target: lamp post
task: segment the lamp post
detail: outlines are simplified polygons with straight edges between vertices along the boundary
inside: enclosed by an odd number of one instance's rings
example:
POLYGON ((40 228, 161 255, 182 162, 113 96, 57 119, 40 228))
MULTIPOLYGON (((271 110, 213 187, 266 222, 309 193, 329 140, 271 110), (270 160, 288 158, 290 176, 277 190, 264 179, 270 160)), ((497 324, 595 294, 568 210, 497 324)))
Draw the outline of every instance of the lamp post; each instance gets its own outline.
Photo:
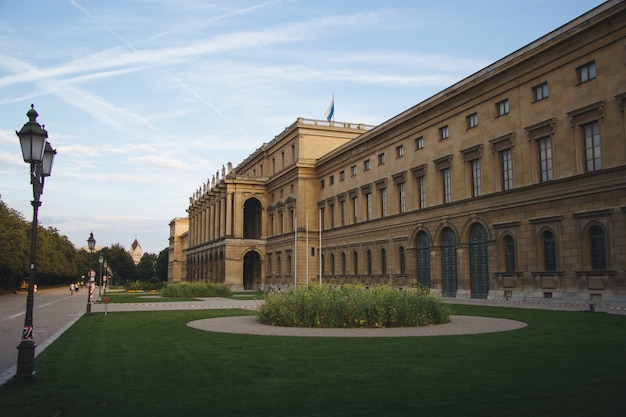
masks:
POLYGON ((88 247, 90 252, 89 263, 89 268, 87 290, 88 298, 87 302, 87 306, 86 310, 87 314, 91 314, 91 304, 93 295, 92 292, 92 283, 94 279, 95 272, 92 268, 92 255, 95 248, 96 241, 93 236, 93 232, 90 232, 90 235, 87 241, 88 243, 88 247))
POLYGON ((102 285, 103 285, 103 291, 105 295, 106 293, 107 286, 108 272, 108 265, 106 260, 104 260, 104 274, 105 274, 103 278, 104 281, 102 285))
POLYGON ((24 161, 30 165, 30 178, 33 189, 33 199, 31 203, 33 207, 33 218, 31 232, 31 242, 29 272, 29 279, 25 319, 21 341, 17 348, 18 352, 17 370, 15 378, 22 380, 31 380, 35 378, 36 373, 34 369, 35 350, 36 344, 33 338, 33 324, 34 290, 36 271, 35 267, 38 218, 38 209, 41 205, 40 198, 43 191, 45 177, 50 176, 52 166, 56 152, 47 141, 48 136, 47 132, 36 120, 38 114, 34 109, 34 104, 26 114, 29 120, 17 134, 19 138, 24 161))
POLYGON ((100 265, 99 284, 99 297, 101 297, 102 293, 102 289, 101 291, 102 285, 102 270, 104 259, 102 255, 100 255, 98 260, 100 265))

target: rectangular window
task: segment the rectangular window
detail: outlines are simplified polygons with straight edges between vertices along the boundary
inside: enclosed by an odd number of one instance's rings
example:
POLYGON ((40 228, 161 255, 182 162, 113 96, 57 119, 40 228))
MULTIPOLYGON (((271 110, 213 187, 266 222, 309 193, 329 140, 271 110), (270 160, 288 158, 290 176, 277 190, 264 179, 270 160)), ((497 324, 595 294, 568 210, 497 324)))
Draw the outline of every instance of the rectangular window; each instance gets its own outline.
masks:
POLYGON ((325 187, 325 180, 321 180, 320 183, 320 189, 324 189, 325 187))
POLYGON ((548 96, 548 84, 549 83, 545 82, 543 83, 538 85, 534 87, 533 88, 534 101, 539 101, 547 98, 548 96))
POLYGON ((504 191, 513 189, 513 178, 512 155, 512 149, 506 149, 502 151, 501 150, 500 154, 502 174, 502 189, 504 191))
POLYGON ((386 154, 382 153, 378 155, 378 163, 379 165, 383 165, 385 162, 385 155, 386 154))
POLYGON ((496 103, 497 117, 505 115, 509 113, 509 101, 510 100, 506 99, 496 103))
POLYGON ((329 185, 333 185, 334 183, 334 175, 331 175, 329 178, 329 185))
POLYGON ((385 217, 386 215, 386 189, 381 189, 380 192, 381 213, 381 217, 385 217))
POLYGON ((351 168, 351 176, 356 176, 357 172, 357 168, 356 165, 353 165, 351 168))
POLYGON ((451 201, 451 175, 450 168, 447 168, 442 170, 443 192, 443 202, 446 203, 450 203, 451 201))
POLYGON ((441 140, 446 139, 449 137, 449 132, 448 127, 447 125, 440 128, 439 129, 440 138, 441 140))
POLYGON ((540 174, 541 182, 544 182, 553 180, 553 163, 552 154, 551 137, 545 137, 538 140, 539 151, 540 169, 540 174))
POLYGON ((472 197, 476 197, 481 195, 481 172, 480 159, 476 159, 471 161, 470 162, 471 169, 472 187, 472 197))
POLYGON ((472 113, 466 117, 467 125, 467 127, 468 129, 476 127, 478 123, 478 120, 477 113, 472 113))
POLYGON ((424 140, 423 136, 421 136, 415 139, 416 149, 423 149, 424 147, 424 140))
POLYGON ((399 158, 403 156, 404 154, 404 150, 403 145, 400 145, 396 147, 396 157, 399 158))
POLYGON ((588 173, 602 169, 600 134, 600 124, 597 121, 583 125, 582 126, 585 144, 585 149, 586 167, 588 173))
POLYGON ((364 171, 368 171, 370 168, 370 160, 368 159, 364 161, 364 171))
POLYGON ((596 71, 595 60, 577 68, 578 79, 579 83, 584 83, 595 78, 596 78, 596 71))
POLYGON ((366 193, 366 218, 367 220, 371 220, 372 218, 372 193, 366 193))
POLYGON ((357 197, 353 197, 352 199, 353 211, 353 223, 356 224, 358 220, 358 204, 357 197))
POLYGON ((343 169, 341 172, 340 170, 339 177, 340 181, 344 181, 345 179, 345 172, 343 169))
POLYGON ((399 212, 403 214, 406 210, 406 194, 405 183, 403 182, 398 184, 398 188, 399 206, 399 212))
POLYGON ((323 207, 319 209, 320 211, 320 218, 321 224, 320 226, 321 230, 325 230, 325 210, 323 207))
POLYGON ((426 196, 425 177, 423 176, 419 177, 418 178, 418 184, 419 208, 422 209, 426 207, 426 196))

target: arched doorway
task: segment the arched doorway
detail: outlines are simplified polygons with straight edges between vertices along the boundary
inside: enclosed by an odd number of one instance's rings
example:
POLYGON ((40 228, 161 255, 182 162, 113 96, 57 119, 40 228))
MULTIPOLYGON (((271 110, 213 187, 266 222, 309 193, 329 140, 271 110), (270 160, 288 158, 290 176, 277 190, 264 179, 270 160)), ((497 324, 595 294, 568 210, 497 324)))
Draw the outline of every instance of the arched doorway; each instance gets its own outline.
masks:
POLYGON ((489 291, 488 262, 487 233, 484 227, 477 223, 472 226, 470 231, 469 246, 470 280, 471 298, 486 299, 489 291))
POLYGON ((249 290, 261 287, 261 266, 260 255, 255 251, 251 251, 245 255, 243 260, 244 264, 243 269, 243 282, 244 290, 249 290))
POLYGON ((442 233, 441 244, 441 258, 442 280, 442 295, 445 297, 456 297, 457 289, 457 260, 456 237, 453 231, 449 228, 445 228, 442 233))
POLYGON ((431 284, 430 279, 430 240, 427 234, 423 231, 418 234, 416 239, 417 269, 417 277, 419 284, 430 288, 431 284))
POLYGON ((262 234, 261 223, 262 225, 261 218, 262 210, 260 201, 255 198, 249 198, 244 204, 243 229, 244 239, 260 239, 262 234))

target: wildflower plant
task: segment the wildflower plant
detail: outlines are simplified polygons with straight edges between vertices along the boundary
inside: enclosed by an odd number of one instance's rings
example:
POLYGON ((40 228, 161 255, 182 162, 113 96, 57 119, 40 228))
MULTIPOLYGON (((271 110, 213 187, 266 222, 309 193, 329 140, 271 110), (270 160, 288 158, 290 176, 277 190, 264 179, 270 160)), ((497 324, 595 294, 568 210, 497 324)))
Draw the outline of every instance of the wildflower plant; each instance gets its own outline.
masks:
POLYGON ((345 328, 360 328, 414 327, 446 323, 450 321, 450 308, 438 297, 430 293, 429 288, 421 287, 400 290, 394 287, 382 285, 366 286, 349 284, 350 285, 326 285, 307 287, 296 287, 289 291, 269 294, 258 312, 261 322, 271 325, 294 327, 345 328))

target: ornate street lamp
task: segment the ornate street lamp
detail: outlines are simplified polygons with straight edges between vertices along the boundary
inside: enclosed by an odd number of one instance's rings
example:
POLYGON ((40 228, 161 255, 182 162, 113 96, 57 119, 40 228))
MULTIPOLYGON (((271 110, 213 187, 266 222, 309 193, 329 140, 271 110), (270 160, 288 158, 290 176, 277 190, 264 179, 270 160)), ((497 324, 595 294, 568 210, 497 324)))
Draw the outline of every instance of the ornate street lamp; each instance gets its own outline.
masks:
POLYGON ((43 191, 45 177, 50 176, 53 162, 56 152, 47 141, 48 136, 47 132, 36 120, 38 114, 34 109, 34 104, 26 114, 29 120, 17 134, 19 138, 24 161, 30 165, 30 177, 33 190, 33 200, 31 204, 33 208, 33 218, 31 232, 31 242, 28 289, 25 319, 21 342, 18 346, 18 360, 15 378, 23 380, 31 380, 35 378, 36 373, 34 369, 35 350, 36 344, 33 338, 33 323, 34 289, 36 274, 35 266, 38 218, 38 209, 41 205, 40 198, 43 191))
POLYGON ((88 297, 86 310, 87 314, 91 314, 91 304, 93 300, 92 285, 94 278, 95 272, 92 268, 92 255, 95 248, 96 242, 92 232, 90 232, 90 235, 87 241, 88 243, 88 248, 90 252, 89 261, 89 268, 87 290, 88 297))
POLYGON ((103 277, 104 282, 102 283, 103 287, 103 291, 105 295, 106 293, 107 286, 108 272, 108 265, 106 260, 104 260, 104 273, 105 275, 103 277))

